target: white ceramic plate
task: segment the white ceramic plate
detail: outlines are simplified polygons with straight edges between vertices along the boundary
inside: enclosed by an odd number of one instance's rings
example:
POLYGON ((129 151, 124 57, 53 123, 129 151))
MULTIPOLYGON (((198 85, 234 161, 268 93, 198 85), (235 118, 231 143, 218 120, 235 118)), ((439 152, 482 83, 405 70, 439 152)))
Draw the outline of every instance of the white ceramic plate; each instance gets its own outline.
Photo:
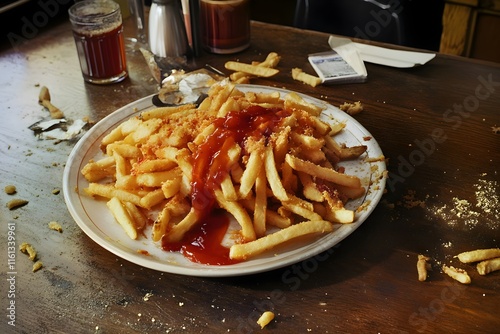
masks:
MULTIPOLYGON (((350 234, 364 222, 378 203, 385 187, 385 179, 382 175, 386 168, 384 161, 366 162, 367 157, 374 159, 382 156, 382 151, 369 132, 354 119, 345 113, 323 101, 300 94, 308 101, 326 107, 321 118, 330 122, 346 122, 346 127, 342 133, 336 136, 337 141, 345 143, 349 146, 362 144, 368 147, 367 152, 357 160, 344 163, 346 173, 358 175, 367 190, 365 197, 348 203, 347 207, 351 209, 362 207, 357 213, 355 223, 340 225, 331 233, 302 244, 293 244, 241 263, 222 266, 204 265, 191 262, 179 253, 165 251, 151 240, 148 231, 139 240, 131 240, 110 214, 104 201, 99 201, 86 196, 82 190, 89 185, 79 171, 89 160, 99 158, 102 154, 100 147, 101 139, 120 123, 143 111, 154 107, 151 102, 151 96, 139 100, 119 109, 96 124, 77 144, 68 158, 63 177, 63 185, 65 200, 70 213, 83 231, 98 244, 118 256, 141 266, 165 272, 187 275, 210 277, 247 275, 272 270, 308 259, 334 246, 350 234), (150 255, 139 254, 137 250, 146 250, 150 255)), ((245 91, 264 92, 279 91, 283 96, 290 91, 270 87, 251 85, 239 85, 238 89, 245 91)))

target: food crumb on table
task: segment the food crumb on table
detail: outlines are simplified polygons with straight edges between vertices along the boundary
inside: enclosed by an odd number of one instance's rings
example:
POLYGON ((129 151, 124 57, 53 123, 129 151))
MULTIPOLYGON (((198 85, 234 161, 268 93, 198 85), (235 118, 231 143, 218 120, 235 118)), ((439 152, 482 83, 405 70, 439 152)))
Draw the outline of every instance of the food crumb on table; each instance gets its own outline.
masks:
POLYGON ((20 247, 20 251, 23 253, 28 255, 30 260, 35 261, 37 257, 37 253, 35 249, 33 248, 31 244, 24 242, 23 242, 20 247))
POLYGON ((60 233, 64 232, 63 231, 62 227, 59 223, 55 221, 52 221, 48 223, 48 227, 52 230, 54 230, 60 233))
POLYGON ((41 261, 37 261, 33 264, 32 271, 35 272, 39 270, 43 267, 43 263, 41 261))
POLYGON ((6 205, 9 210, 13 210, 19 208, 28 204, 29 202, 28 200, 20 199, 14 199, 10 201, 6 203, 6 205))
POLYGON ((17 191, 16 186, 12 185, 8 185, 6 186, 5 186, 4 190, 6 194, 11 195, 15 194, 17 191))

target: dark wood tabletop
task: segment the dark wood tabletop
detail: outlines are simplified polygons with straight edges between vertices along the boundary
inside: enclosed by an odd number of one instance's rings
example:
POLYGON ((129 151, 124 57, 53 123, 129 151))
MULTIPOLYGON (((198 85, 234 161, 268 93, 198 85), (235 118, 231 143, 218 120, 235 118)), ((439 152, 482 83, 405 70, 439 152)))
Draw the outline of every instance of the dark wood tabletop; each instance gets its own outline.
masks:
POLYGON ((2 188, 13 184, 18 191, 13 195, 1 193, 1 285, 1 333, 419 333, 499 333, 500 271, 481 276, 472 264, 461 264, 455 257, 458 253, 475 249, 500 247, 500 133, 500 65, 440 54, 424 66, 402 69, 366 63, 368 79, 367 83, 311 87, 291 79, 290 70, 296 66, 313 73, 306 57, 309 53, 328 51, 327 34, 256 22, 252 22, 251 48, 234 55, 201 54, 192 61, 192 68, 201 68, 208 64, 222 71, 227 60, 262 61, 271 50, 281 54, 280 74, 268 79, 252 79, 253 84, 284 88, 316 97, 337 106, 345 102, 361 101, 364 111, 354 116, 377 140, 386 158, 389 174, 385 193, 375 210, 359 228, 334 248, 317 258, 259 274, 212 278, 186 276, 147 269, 116 256, 93 241, 79 228, 68 211, 61 188, 64 166, 76 142, 39 139, 29 127, 49 114, 38 102, 40 86, 48 87, 54 104, 71 120, 86 118, 96 122, 122 106, 156 92, 158 88, 140 52, 127 54, 129 77, 123 82, 106 86, 88 84, 83 82, 69 23, 62 22, 25 43, 7 48, 0 53, 0 95, 1 107, 0 136, 0 177, 2 188), (465 269, 473 280, 468 285, 459 283, 442 272, 443 263, 465 269), (416 265, 419 253, 430 257, 433 268, 426 282, 418 281, 416 265), (24 241, 36 249, 44 267, 32 273, 33 262, 18 249, 24 241), (275 312, 275 319, 262 331, 255 321, 266 310, 275 312), (27 200, 28 204, 10 211, 5 204, 15 198, 27 200), (61 223, 62 233, 47 228, 49 221, 61 223))

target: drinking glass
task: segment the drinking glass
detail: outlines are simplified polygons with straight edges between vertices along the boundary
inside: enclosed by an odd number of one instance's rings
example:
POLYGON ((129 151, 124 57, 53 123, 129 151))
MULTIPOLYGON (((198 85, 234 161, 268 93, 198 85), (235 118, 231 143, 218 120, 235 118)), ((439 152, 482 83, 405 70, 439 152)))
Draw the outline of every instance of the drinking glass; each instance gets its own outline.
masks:
POLYGON ((69 15, 72 26, 74 38, 77 50, 82 73, 85 81, 96 84, 107 84, 121 81, 127 77, 127 72, 123 33, 122 18, 119 5, 111 0, 85 0, 75 3, 69 10, 69 15))
POLYGON ((201 36, 202 45, 208 51, 213 53, 224 54, 235 53, 246 49, 250 44, 250 19, 249 0, 200 0, 201 36))

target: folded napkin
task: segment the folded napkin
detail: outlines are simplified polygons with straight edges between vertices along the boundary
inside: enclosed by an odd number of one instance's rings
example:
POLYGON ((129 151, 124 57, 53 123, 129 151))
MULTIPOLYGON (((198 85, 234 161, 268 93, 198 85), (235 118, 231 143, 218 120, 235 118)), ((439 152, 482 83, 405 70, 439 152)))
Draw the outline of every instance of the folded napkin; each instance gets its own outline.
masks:
POLYGON ((354 42, 347 38, 330 36, 328 42, 331 48, 340 54, 339 50, 356 50, 360 57, 363 61, 387 66, 401 68, 409 68, 421 65, 423 65, 435 57, 435 53, 416 52, 391 49, 372 45, 354 42))

